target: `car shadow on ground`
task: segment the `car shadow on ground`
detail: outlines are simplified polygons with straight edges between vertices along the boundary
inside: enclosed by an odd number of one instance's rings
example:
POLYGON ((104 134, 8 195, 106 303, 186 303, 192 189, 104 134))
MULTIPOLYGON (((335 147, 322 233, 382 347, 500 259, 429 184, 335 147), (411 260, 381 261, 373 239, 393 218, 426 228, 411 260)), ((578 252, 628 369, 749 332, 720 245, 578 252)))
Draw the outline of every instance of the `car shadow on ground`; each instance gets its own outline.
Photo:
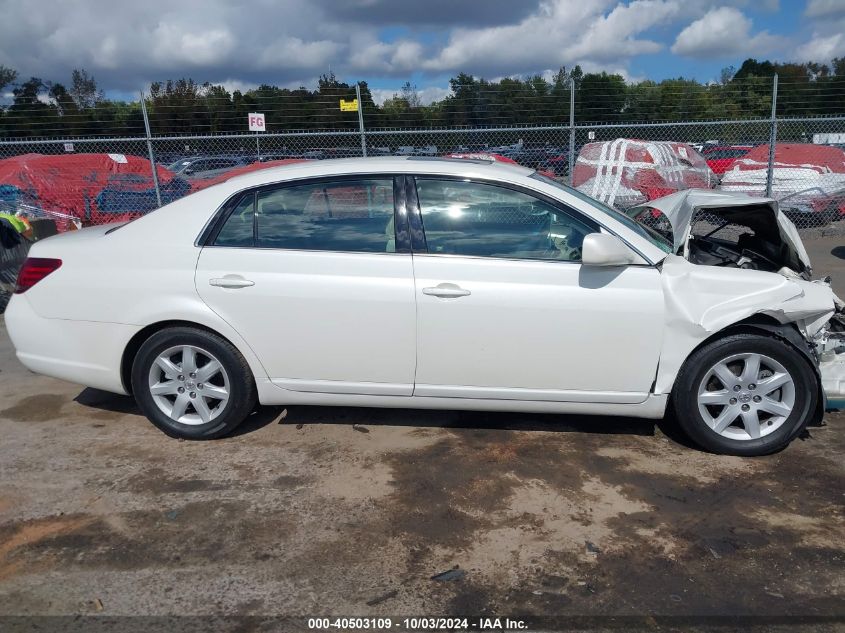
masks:
POLYGON ((832 255, 840 259, 845 259, 845 246, 837 246, 832 249, 831 252, 832 255))
MULTIPOLYGON (((361 432, 368 432, 368 427, 387 426, 456 429, 476 429, 647 436, 654 436, 657 429, 673 441, 686 446, 692 446, 680 431, 671 414, 660 420, 598 415, 552 414, 442 410, 307 406, 259 406, 230 436, 235 437, 255 432, 273 423, 296 425, 351 425, 361 432)), ((73 399, 77 404, 94 409, 121 414, 142 415, 132 397, 119 395, 92 388, 86 388, 73 399)))

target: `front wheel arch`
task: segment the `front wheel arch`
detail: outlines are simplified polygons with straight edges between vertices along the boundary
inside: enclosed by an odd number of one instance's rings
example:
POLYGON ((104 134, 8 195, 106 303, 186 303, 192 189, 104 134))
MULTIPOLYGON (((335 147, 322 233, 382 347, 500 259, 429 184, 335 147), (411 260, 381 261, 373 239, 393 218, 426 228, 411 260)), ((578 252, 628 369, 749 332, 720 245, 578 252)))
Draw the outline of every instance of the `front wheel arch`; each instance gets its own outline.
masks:
POLYGON ((783 324, 771 317, 764 315, 754 315, 729 326, 715 333, 703 341, 691 351, 687 358, 693 355, 697 350, 714 341, 735 334, 747 333, 751 334, 766 335, 776 339, 798 351, 808 364, 815 375, 817 388, 816 399, 816 406, 809 421, 810 424, 818 424, 823 419, 826 400, 822 385, 822 380, 818 363, 813 350, 794 323, 783 324))

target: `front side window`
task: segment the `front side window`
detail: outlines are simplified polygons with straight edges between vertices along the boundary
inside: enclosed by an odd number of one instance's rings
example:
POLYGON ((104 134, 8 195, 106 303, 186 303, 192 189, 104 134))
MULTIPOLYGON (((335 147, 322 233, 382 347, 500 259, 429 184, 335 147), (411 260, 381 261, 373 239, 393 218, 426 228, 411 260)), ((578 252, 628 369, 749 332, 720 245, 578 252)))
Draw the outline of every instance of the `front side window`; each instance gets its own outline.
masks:
MULTIPOLYGON (((653 229, 638 222, 631 217, 595 199, 575 188, 564 185, 552 179, 535 172, 530 177, 559 189, 576 197, 580 200, 590 205, 597 210, 609 216, 646 239, 653 245, 667 253, 671 253, 673 249, 672 242, 653 229)), ((633 209, 633 214, 640 214, 641 210, 633 209)))
POLYGON ((525 193, 490 184, 463 181, 416 178, 420 210, 429 253, 519 259, 532 259, 580 262, 583 239, 587 234, 598 231, 598 227, 588 220, 525 193))
POLYGON ((333 181, 283 187, 257 192, 255 204, 255 245, 260 248, 271 248, 357 252, 395 252, 393 178, 333 181))

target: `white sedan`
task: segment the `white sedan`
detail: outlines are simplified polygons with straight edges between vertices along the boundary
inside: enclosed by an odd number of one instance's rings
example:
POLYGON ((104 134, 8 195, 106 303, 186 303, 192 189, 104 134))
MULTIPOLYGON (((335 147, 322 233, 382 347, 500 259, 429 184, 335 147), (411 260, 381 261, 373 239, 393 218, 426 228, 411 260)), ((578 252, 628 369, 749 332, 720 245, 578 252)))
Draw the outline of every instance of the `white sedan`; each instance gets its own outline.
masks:
POLYGON ((5 321, 19 360, 33 371, 121 394, 133 394, 145 415, 169 436, 205 440, 230 433, 259 403, 426 408, 625 415, 660 419, 670 404, 682 428, 701 446, 716 452, 756 456, 783 448, 825 410, 821 358, 841 349, 834 296, 827 282, 809 282, 809 262, 796 234, 771 201, 725 196, 707 207, 753 229, 746 242, 734 246, 685 231, 698 200, 681 198, 662 209, 679 225, 662 235, 574 190, 524 168, 482 160, 396 157, 310 162, 258 171, 201 191, 127 224, 88 228, 35 243, 22 270, 5 321))

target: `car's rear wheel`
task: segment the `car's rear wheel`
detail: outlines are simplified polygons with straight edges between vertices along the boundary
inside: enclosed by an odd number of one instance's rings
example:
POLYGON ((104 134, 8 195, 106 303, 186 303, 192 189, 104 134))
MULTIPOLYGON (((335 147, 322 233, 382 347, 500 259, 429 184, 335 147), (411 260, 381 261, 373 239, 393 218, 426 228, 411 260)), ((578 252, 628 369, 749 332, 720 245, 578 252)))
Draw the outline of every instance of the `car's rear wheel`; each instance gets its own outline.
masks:
POLYGON ((679 425, 692 440, 706 449, 719 453, 747 456, 770 454, 787 446, 805 427, 815 407, 818 387, 815 373, 800 352, 777 339, 762 335, 743 333, 728 336, 705 345, 690 356, 678 376, 672 396, 674 409, 679 425))
POLYGON ((138 405, 142 411, 156 426, 169 435, 186 439, 212 439, 228 434, 238 426, 252 410, 256 401, 255 386, 249 367, 240 353, 225 339, 201 329, 186 327, 175 327, 156 332, 140 346, 132 367, 132 388, 138 405))

